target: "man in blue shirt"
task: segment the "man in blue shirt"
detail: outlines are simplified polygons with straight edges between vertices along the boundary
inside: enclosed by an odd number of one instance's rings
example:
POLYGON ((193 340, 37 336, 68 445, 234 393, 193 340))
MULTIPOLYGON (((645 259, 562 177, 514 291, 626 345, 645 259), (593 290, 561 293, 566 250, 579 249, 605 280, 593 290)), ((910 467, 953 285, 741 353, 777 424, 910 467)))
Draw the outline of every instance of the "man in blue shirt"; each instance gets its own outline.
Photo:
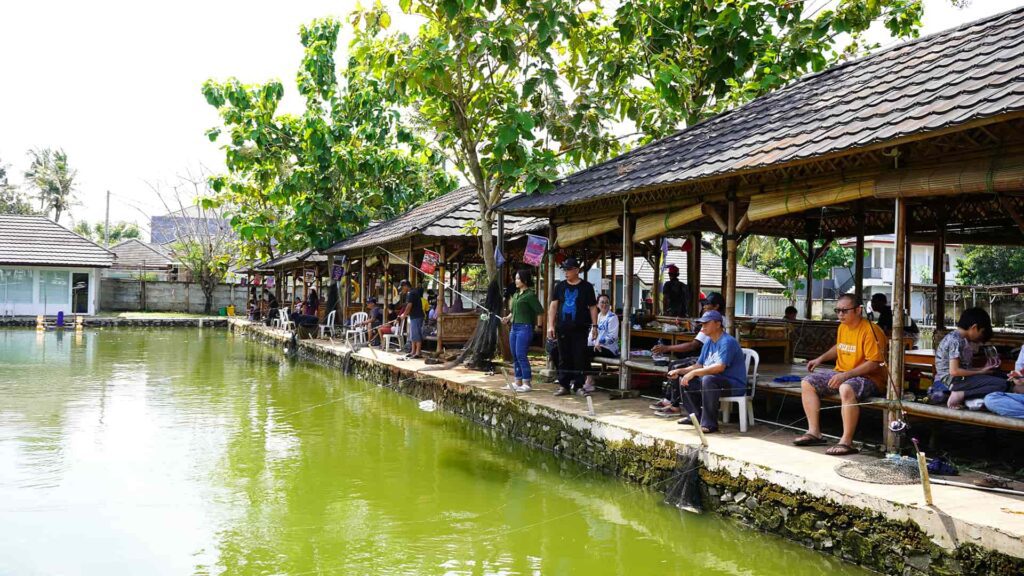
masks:
MULTIPOLYGON (((712 310, 704 313, 698 321, 701 325, 701 332, 710 339, 702 347, 697 363, 691 366, 674 370, 669 373, 669 377, 680 377, 680 385, 683 392, 690 398, 700 420, 701 427, 704 433, 713 433, 718 431, 719 399, 724 392, 727 396, 745 395, 747 374, 744 355, 738 341, 724 331, 722 315, 717 311, 712 310)), ((689 418, 681 418, 679 424, 689 424, 689 418)))

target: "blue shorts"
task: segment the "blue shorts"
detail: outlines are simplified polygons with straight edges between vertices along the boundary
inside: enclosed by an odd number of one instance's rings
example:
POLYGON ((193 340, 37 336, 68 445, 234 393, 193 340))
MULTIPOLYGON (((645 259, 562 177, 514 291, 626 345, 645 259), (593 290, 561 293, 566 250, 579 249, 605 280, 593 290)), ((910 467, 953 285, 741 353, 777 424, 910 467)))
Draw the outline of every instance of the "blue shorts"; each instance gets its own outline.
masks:
POLYGON ((422 333, 423 318, 408 318, 409 326, 410 342, 422 342, 423 338, 422 333))

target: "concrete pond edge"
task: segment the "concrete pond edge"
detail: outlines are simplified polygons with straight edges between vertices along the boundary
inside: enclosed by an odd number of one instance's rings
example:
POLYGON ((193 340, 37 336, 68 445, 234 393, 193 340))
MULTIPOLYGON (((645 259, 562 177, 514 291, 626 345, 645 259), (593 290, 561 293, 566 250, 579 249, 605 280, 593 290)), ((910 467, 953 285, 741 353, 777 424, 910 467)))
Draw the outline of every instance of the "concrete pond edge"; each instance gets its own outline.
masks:
MULTIPOLYGON (((701 499, 705 510, 884 574, 915 575, 971 575, 1016 576, 1024 573, 1024 560, 972 542, 937 542, 915 519, 915 510, 881 512, 894 504, 881 502, 877 508, 844 502, 843 494, 813 494, 802 488, 802 479, 778 471, 766 470, 721 455, 701 452, 701 499)), ((343 370, 354 376, 420 400, 433 400, 438 408, 470 420, 502 434, 642 486, 663 490, 680 468, 681 455, 695 447, 661 439, 581 415, 573 414, 433 375, 387 364, 308 340, 300 342, 297 353, 300 359, 343 370)), ((287 334, 244 322, 230 321, 231 332, 277 348, 289 342, 287 334)))

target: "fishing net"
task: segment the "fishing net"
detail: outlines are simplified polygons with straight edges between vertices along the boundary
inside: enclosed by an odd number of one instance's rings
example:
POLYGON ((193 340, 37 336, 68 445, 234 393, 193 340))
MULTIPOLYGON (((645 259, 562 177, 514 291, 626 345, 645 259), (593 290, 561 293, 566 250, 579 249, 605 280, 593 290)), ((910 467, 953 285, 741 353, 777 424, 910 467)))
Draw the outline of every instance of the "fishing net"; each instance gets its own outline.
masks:
POLYGON ((853 480, 871 483, 892 485, 909 484, 917 484, 921 482, 917 461, 909 458, 902 457, 900 458, 888 458, 867 462, 846 461, 836 466, 835 471, 841 476, 853 480))
POLYGON ((669 483, 665 493, 665 502, 680 509, 697 513, 701 512, 700 484, 699 471, 700 465, 699 456, 700 452, 696 449, 689 449, 679 454, 678 463, 673 479, 669 483))
POLYGON ((481 312, 480 320, 473 334, 457 357, 453 360, 440 366, 429 366, 420 370, 422 371, 449 369, 464 363, 469 368, 493 373, 494 366, 492 361, 497 349, 502 301, 502 292, 497 281, 493 279, 488 287, 487 296, 484 303, 486 310, 481 312))

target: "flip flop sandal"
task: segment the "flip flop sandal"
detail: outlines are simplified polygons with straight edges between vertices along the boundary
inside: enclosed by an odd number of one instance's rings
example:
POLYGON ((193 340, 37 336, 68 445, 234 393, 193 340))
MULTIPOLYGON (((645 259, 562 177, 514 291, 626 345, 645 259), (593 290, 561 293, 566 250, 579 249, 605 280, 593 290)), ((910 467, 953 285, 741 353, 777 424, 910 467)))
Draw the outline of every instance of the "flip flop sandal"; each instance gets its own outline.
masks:
POLYGON ((858 454, 859 450, 849 445, 843 444, 838 444, 826 450, 826 454, 834 456, 844 456, 858 454))
POLYGON ((717 428, 713 428, 701 427, 701 430, 703 434, 712 434, 720 432, 717 428))
POLYGON ((818 446, 827 444, 827 441, 822 437, 818 437, 808 434, 804 434, 794 439, 792 442, 795 446, 818 446))

